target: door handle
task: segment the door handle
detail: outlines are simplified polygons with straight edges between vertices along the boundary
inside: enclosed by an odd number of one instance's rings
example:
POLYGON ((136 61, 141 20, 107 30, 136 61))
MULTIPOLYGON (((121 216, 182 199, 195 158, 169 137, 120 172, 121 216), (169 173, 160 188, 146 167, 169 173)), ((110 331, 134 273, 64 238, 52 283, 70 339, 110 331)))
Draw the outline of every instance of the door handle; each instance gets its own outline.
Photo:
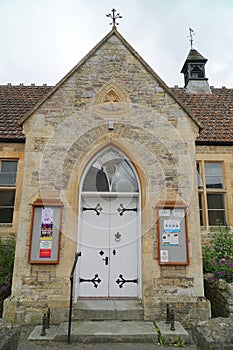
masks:
POLYGON ((108 265, 108 259, 110 258, 106 257, 102 260, 105 261, 105 265, 108 265))

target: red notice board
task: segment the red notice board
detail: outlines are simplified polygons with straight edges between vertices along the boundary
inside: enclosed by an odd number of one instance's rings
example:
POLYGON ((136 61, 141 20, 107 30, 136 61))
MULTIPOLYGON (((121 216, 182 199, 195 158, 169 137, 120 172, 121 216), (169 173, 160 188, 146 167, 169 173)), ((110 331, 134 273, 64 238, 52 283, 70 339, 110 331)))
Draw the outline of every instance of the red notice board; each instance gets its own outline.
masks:
POLYGON ((62 215, 63 203, 59 200, 49 200, 38 198, 32 205, 32 212, 30 232, 30 242, 29 247, 28 262, 32 264, 59 264, 60 243, 61 231, 62 215))

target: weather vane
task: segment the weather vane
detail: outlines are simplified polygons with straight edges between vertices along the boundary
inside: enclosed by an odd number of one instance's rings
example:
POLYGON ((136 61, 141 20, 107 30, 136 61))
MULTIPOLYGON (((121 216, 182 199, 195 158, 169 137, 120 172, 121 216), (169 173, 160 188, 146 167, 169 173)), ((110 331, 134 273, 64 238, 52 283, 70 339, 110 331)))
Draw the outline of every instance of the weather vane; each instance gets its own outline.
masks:
POLYGON ((112 23, 109 24, 114 26, 112 27, 116 27, 115 26, 120 24, 116 22, 116 19, 121 18, 123 17, 119 14, 120 13, 115 14, 116 11, 113 7, 112 12, 112 14, 110 14, 110 13, 105 16, 112 18, 110 19, 112 19, 112 23))
POLYGON ((193 43, 194 39, 193 38, 196 33, 195 33, 193 29, 189 28, 189 32, 190 32, 189 36, 187 36, 189 39, 191 45, 191 49, 193 49, 193 43))

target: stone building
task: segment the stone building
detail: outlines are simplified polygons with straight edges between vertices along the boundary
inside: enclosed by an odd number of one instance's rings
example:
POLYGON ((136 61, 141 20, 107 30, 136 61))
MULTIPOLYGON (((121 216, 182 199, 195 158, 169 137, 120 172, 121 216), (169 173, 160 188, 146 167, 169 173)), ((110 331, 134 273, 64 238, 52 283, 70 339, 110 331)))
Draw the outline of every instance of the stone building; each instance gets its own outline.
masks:
POLYGON ((188 322, 193 319, 207 319, 210 314, 209 302, 204 298, 201 249, 209 237, 208 231, 218 220, 224 225, 233 223, 232 201, 233 197, 233 146, 231 133, 233 121, 233 89, 209 87, 205 72, 206 59, 194 49, 190 50, 182 70, 185 80, 185 88, 169 88, 122 36, 115 27, 55 86, 0 86, 0 233, 2 237, 13 233, 17 238, 12 294, 5 302, 4 317, 17 323, 26 324, 40 322, 42 310, 51 307, 56 322, 66 320, 69 301, 69 277, 76 251, 81 253, 75 275, 75 302, 81 298, 133 298, 142 302, 145 320, 157 320, 164 314, 167 303, 176 307, 179 318, 188 322))

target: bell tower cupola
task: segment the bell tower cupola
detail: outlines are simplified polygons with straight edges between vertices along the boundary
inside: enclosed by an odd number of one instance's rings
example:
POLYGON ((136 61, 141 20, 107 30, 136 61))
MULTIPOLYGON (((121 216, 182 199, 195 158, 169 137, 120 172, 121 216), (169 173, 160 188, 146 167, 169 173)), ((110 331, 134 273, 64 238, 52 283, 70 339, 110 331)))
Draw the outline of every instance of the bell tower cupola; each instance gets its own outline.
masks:
POLYGON ((187 93, 211 93, 209 85, 208 80, 205 75, 205 66, 207 59, 201 55, 198 51, 193 48, 193 40, 195 33, 193 29, 189 28, 190 33, 189 37, 190 45, 191 43, 191 48, 185 62, 181 71, 184 75, 185 86, 187 93))

